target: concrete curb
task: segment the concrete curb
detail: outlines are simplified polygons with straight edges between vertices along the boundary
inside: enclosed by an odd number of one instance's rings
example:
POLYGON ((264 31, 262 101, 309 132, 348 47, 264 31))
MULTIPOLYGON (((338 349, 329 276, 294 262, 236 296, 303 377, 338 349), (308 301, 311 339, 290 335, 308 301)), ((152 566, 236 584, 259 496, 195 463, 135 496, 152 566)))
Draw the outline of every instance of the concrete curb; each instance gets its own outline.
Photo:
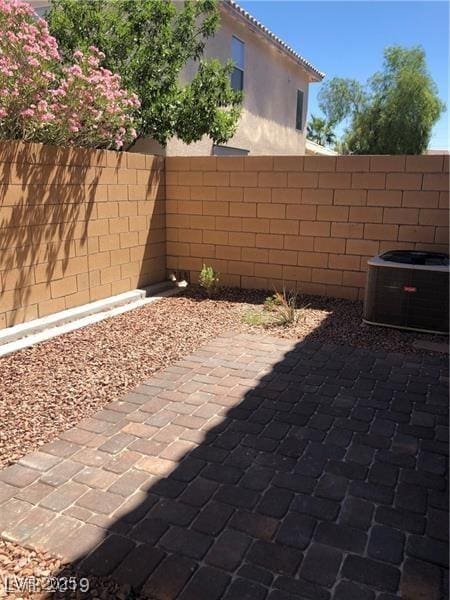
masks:
POLYGON ((140 307, 165 297, 176 295, 181 289, 165 282, 142 289, 138 289, 50 315, 11 327, 0 331, 0 357, 80 328, 140 307))

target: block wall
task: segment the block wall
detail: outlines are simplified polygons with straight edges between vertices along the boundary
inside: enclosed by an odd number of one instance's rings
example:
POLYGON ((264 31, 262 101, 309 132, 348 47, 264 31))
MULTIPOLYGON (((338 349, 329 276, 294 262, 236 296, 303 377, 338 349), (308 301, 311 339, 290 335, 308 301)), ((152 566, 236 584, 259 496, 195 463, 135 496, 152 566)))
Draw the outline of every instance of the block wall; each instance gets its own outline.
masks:
POLYGON ((211 264, 220 272, 222 284, 252 288, 297 287, 300 292, 355 299, 363 296, 367 258, 390 249, 448 250, 449 188, 449 156, 419 156, 253 157, 166 157, 166 181, 167 267, 173 271, 186 272, 194 282, 203 263, 211 264))
POLYGON ((127 291, 165 279, 165 228, 163 159, 151 156, 92 150, 56 148, 19 142, 2 142, 0 148, 0 328, 12 325, 127 291))

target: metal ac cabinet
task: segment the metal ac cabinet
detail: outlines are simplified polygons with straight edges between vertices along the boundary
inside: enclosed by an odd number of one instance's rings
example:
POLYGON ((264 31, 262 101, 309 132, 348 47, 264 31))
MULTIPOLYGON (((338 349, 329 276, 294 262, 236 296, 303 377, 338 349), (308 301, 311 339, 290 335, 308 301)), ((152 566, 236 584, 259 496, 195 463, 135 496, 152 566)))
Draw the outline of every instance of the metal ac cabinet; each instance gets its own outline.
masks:
POLYGON ((370 324, 388 326, 434 333, 448 334, 449 330, 449 256, 443 253, 414 251, 390 251, 369 260, 365 297, 363 321, 370 324))

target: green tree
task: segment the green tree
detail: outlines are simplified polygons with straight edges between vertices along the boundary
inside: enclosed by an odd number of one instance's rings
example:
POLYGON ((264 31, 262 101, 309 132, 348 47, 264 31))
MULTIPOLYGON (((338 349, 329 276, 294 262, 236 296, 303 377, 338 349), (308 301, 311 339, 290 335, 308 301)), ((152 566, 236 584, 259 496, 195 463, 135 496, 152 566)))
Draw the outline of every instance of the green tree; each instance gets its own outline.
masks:
POLYGON ((151 136, 163 145, 175 135, 187 144, 196 141, 207 135, 216 143, 225 143, 234 133, 240 116, 242 95, 230 87, 231 62, 223 65, 217 60, 203 61, 202 56, 206 40, 213 36, 219 26, 219 14, 216 0, 186 0, 182 3, 163 0, 53 0, 47 17, 51 33, 56 37, 63 57, 68 59, 76 49, 84 50, 90 46, 97 46, 105 55, 105 67, 121 75, 123 87, 137 94, 141 102, 138 126, 138 136, 151 136), (186 64, 197 69, 191 81, 183 85, 179 79, 186 64))
POLYGON ((393 46, 385 49, 383 70, 374 74, 365 87, 354 80, 335 78, 325 84, 319 95, 319 106, 326 116, 335 124, 346 120, 350 123, 342 141, 342 147, 353 154, 422 154, 428 146, 433 126, 439 118, 445 106, 438 97, 436 85, 427 68, 425 52, 421 47, 405 48, 393 46))
POLYGON ((335 143, 336 137, 332 127, 331 123, 325 119, 311 115, 310 119, 307 126, 307 138, 323 146, 331 145, 335 143))
POLYGON ((367 95, 362 85, 357 81, 352 79, 335 77, 328 81, 322 86, 318 96, 319 106, 325 115, 328 121, 333 125, 340 123, 351 113, 358 113, 365 105, 367 101, 367 95))

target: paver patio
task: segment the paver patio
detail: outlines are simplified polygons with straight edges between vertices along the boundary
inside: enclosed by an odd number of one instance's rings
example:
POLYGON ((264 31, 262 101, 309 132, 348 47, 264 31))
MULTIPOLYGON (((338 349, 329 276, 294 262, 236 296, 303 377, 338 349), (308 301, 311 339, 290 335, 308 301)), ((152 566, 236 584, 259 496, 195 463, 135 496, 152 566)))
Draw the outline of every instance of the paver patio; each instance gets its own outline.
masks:
POLYGON ((386 600, 397 598, 437 600, 447 597, 447 538, 448 377, 445 358, 394 354, 307 342, 299 344, 264 336, 230 335, 221 337, 159 374, 120 401, 114 403, 0 474, 0 531, 4 538, 56 553, 91 573, 111 576, 145 591, 150 598, 193 600, 288 600, 307 598, 314 600, 386 600))

